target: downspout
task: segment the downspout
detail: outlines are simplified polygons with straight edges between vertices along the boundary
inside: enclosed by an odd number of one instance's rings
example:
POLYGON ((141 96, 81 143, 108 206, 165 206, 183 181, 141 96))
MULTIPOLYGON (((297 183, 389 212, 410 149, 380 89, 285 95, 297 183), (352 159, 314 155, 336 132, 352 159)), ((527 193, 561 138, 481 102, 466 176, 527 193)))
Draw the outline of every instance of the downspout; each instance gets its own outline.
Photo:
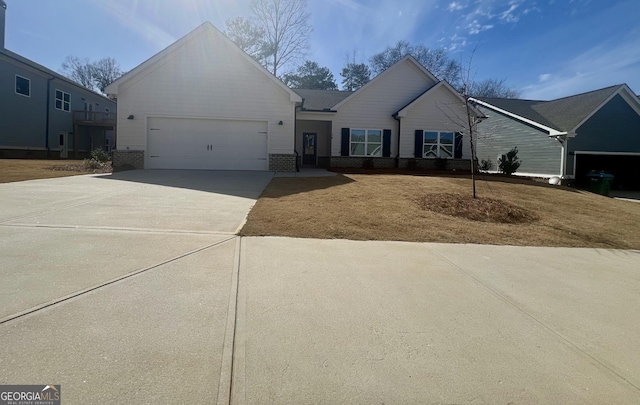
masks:
POLYGON ((399 170, 399 164, 400 146, 401 126, 401 120, 396 113, 392 117, 398 121, 398 127, 397 148, 397 153, 395 159, 395 168, 399 170))
POLYGON ((50 133, 49 130, 50 124, 49 126, 50 120, 50 95, 51 83, 56 77, 51 77, 47 79, 46 112, 46 117, 45 122, 46 120, 45 135, 45 141, 46 155, 48 159, 50 156, 49 137, 50 133))
MULTIPOLYGON (((296 172, 299 172, 298 158, 297 145, 297 116, 298 106, 294 106, 294 148, 295 164, 296 172)), ((304 100, 303 98, 303 102, 304 104, 304 100)))
POLYGON ((563 181, 566 176, 566 172, 567 150, 568 134, 566 133, 555 135, 551 136, 558 141, 561 145, 561 164, 560 177, 563 181))

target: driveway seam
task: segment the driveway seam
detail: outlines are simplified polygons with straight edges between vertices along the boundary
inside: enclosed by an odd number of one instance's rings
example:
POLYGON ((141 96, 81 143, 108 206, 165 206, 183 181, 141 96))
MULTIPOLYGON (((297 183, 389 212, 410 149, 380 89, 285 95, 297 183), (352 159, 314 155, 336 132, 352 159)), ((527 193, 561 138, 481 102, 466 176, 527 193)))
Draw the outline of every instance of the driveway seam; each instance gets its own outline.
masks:
POLYGON ((241 244, 241 238, 236 236, 236 246, 234 254, 234 260, 230 294, 229 296, 228 313, 223 344, 222 361, 221 360, 218 394, 216 403, 219 405, 229 405, 231 402, 231 395, 233 383, 233 370, 235 343, 238 297, 239 275, 241 244))
POLYGON ((515 302, 462 268, 451 260, 440 253, 436 251, 433 252, 439 256, 458 270, 507 304, 523 314, 527 317, 547 330, 564 342, 570 347, 587 357, 599 365, 625 382, 638 391, 640 391, 640 387, 612 368, 566 337, 527 311, 515 302))
POLYGON ((0 319, 0 325, 3 325, 26 316, 84 295, 94 291, 133 277, 186 257, 225 243, 234 238, 233 236, 220 241, 198 248, 177 256, 152 265, 134 271, 99 284, 83 289, 45 303, 32 307, 28 309, 8 316, 4 318, 0 319))
POLYGON ((19 223, 15 224, 11 223, 0 223, 0 227, 34 228, 61 229, 86 230, 106 231, 129 232, 151 233, 166 234, 182 234, 205 235, 221 235, 236 236, 235 232, 195 231, 186 230, 164 229, 142 228, 109 227, 87 226, 63 225, 35 224, 27 224, 19 223))
MULTIPOLYGON (((0 224, 3 224, 14 221, 27 218, 31 218, 40 215, 53 213, 72 208, 92 203, 103 200, 120 195, 127 194, 132 192, 135 190, 126 190, 128 191, 114 193, 98 198, 93 199, 80 202, 73 204, 67 205, 57 208, 39 211, 21 215, 11 218, 0 220, 0 224)), ((78 199, 67 200, 61 202, 73 201, 78 199)))

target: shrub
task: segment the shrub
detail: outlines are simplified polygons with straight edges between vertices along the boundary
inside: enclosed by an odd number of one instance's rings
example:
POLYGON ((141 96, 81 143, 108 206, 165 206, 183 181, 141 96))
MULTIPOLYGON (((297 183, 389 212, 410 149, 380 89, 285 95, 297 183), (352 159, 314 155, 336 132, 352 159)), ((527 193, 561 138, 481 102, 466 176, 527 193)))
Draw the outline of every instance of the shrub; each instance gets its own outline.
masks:
POLYGON ((103 163, 109 161, 110 159, 109 153, 102 149, 98 148, 97 149, 93 149, 90 153, 90 160, 95 160, 103 163))
POLYGON ((93 158, 89 159, 84 159, 83 162, 85 169, 90 170, 99 170, 105 167, 106 163, 93 158))
POLYGON ((493 162, 489 159, 485 160, 483 159, 481 162, 480 167, 479 167, 481 171, 485 171, 486 172, 492 170, 494 166, 493 162))
POLYGON ((516 172, 521 165, 521 161, 517 158, 518 151, 517 147, 515 147, 508 152, 499 159, 499 170, 503 173, 510 175, 516 172))

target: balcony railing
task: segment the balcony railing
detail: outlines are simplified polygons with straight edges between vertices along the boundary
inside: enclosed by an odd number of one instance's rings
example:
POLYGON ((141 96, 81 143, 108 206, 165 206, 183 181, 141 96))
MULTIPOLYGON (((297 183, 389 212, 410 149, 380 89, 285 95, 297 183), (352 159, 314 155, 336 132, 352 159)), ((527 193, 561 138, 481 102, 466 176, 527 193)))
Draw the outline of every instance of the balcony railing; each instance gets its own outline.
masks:
POLYGON ((111 126, 115 125, 116 121, 116 113, 112 112, 99 112, 95 111, 73 110, 73 120, 74 124, 87 125, 96 125, 111 126))

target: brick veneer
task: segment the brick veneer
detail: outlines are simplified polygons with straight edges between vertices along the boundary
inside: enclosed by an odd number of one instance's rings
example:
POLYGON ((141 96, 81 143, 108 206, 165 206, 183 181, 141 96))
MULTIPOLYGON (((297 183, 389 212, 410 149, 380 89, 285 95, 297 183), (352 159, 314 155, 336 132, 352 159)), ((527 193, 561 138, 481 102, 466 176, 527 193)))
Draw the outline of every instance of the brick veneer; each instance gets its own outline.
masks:
POLYGON ((354 168, 395 168, 395 158, 384 158, 378 157, 374 158, 360 157, 337 157, 333 156, 335 157, 331 157, 330 164, 331 167, 354 168))
MULTIPOLYGON (((405 169, 405 168, 412 169, 438 169, 435 159, 406 158, 399 158, 399 167, 405 169)), ((471 170, 471 161, 467 159, 447 159, 445 170, 471 170)))
POLYGON ((116 150, 112 151, 113 155, 112 160, 113 171, 115 172, 127 170, 135 170, 144 169, 144 151, 138 150, 116 150))
POLYGON ((284 172, 296 172, 296 154, 269 154, 269 171, 284 172))

